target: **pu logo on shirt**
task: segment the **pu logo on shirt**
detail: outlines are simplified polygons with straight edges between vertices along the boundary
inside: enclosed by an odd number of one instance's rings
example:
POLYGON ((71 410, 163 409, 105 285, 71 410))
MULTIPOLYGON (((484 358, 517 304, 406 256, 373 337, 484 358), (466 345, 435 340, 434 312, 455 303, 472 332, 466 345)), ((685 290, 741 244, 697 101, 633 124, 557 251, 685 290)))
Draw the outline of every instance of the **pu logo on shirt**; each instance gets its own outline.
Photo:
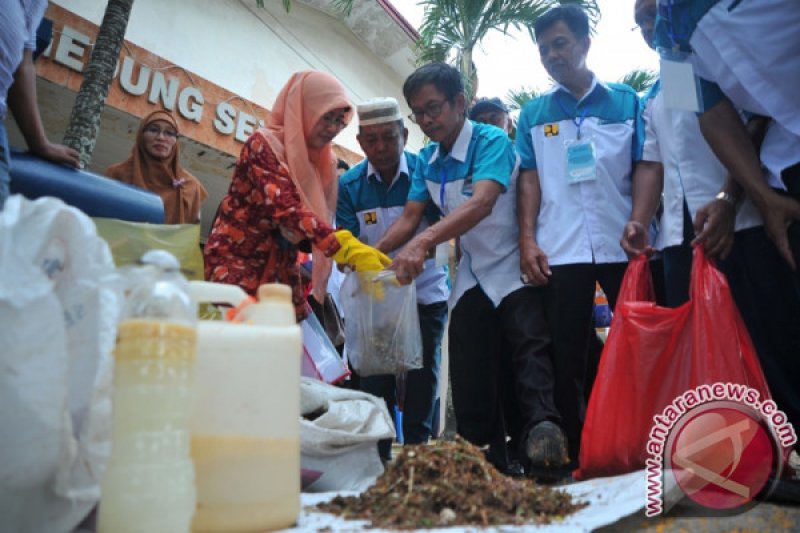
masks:
POLYGON ((545 137, 559 136, 559 127, 558 123, 554 123, 552 124, 545 124, 544 129, 545 137))
POLYGON ((374 211, 370 212, 365 212, 363 216, 364 220, 365 225, 372 225, 377 224, 377 213, 374 211))

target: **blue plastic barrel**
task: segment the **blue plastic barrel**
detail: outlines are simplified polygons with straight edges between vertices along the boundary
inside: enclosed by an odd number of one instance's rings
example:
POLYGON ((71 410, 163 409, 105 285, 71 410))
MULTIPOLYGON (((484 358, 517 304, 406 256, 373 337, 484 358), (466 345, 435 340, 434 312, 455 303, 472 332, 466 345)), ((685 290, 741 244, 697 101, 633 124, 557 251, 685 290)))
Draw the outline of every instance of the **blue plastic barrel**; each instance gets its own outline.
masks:
POLYGON ((11 194, 21 194, 30 199, 34 199, 45 196, 55 197, 93 217, 113 218, 135 222, 163 223, 164 219, 163 201, 157 194, 89 172, 70 168, 44 160, 30 154, 12 150, 11 155, 11 194))

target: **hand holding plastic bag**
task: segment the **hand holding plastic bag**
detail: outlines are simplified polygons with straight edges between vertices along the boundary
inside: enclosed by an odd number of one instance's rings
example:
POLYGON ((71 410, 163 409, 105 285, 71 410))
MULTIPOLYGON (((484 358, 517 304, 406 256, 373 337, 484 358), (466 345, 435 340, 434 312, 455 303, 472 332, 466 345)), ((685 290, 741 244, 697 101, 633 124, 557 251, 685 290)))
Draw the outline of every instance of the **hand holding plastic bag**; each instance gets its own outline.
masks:
POLYGON ((603 351, 594 388, 590 398, 582 434, 579 469, 575 475, 580 479, 621 474, 645 467, 647 441, 654 423, 652 418, 680 395, 701 385, 725 382, 745 385, 759 391, 762 401, 771 397, 751 340, 733 300, 726 279, 705 256, 701 247, 695 246, 691 275, 690 300, 676 309, 656 306, 647 257, 640 256, 630 261, 622 283, 609 335, 603 351))
POLYGON ((359 272, 352 272, 346 276, 340 293, 345 319, 348 359, 360 376, 387 374, 397 374, 422 367, 422 345, 414 284, 400 286, 391 275, 372 276, 365 279, 359 272))

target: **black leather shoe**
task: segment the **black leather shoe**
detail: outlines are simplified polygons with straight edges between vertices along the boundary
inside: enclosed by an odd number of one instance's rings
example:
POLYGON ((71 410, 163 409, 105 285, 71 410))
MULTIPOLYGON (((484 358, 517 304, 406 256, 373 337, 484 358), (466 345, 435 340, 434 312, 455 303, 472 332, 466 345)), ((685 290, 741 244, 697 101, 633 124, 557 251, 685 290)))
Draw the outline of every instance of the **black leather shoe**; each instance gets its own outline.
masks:
POLYGON ((562 467, 569 463, 566 438, 560 427, 551 421, 544 421, 539 423, 530 430, 525 441, 525 453, 533 469, 562 467))

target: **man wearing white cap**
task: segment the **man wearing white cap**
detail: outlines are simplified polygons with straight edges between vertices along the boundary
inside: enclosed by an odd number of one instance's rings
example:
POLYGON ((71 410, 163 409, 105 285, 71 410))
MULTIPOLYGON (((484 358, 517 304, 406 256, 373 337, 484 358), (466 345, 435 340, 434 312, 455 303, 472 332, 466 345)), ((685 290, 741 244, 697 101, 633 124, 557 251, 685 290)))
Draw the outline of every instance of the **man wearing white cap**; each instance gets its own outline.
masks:
MULTIPOLYGON (((417 156, 404 150, 408 135, 397 100, 393 98, 376 98, 358 105, 359 129, 357 138, 367 158, 340 177, 337 207, 337 226, 350 231, 364 243, 374 245, 403 211, 411 184, 410 177, 417 165, 417 156)), ((415 280, 423 348, 423 368, 408 372, 406 379, 406 394, 404 399, 396 397, 395 375, 372 376, 361 378, 362 390, 384 398, 391 412, 396 403, 403 404, 403 434, 407 444, 425 443, 431 436, 435 402, 438 389, 440 357, 440 345, 447 316, 447 301, 449 294, 446 267, 437 267, 434 258, 426 260, 424 272, 415 280)), ((439 211, 432 204, 426 212, 418 232, 439 219, 439 211)), ((379 442, 379 451, 383 460, 390 460, 391 440, 379 442)))

